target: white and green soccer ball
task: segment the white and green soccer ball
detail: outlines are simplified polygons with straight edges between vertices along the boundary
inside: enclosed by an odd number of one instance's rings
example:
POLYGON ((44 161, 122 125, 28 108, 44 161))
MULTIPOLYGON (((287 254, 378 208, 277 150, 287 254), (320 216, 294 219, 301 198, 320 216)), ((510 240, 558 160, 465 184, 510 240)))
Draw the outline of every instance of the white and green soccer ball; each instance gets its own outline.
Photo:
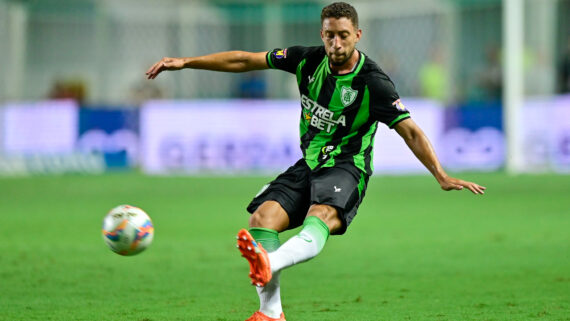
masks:
POLYGON ((120 205, 110 210, 103 220, 102 233, 104 241, 112 251, 121 255, 130 256, 137 254, 145 250, 152 242, 154 235, 154 228, 151 220, 147 213, 140 208, 128 205, 120 205))

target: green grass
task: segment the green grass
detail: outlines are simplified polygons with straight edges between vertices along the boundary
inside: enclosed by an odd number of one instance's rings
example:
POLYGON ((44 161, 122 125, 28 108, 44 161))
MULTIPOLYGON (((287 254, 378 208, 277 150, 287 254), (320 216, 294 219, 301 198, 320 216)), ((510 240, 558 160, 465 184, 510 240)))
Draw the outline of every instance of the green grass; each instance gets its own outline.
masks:
MULTIPOLYGON (((129 320, 138 321, 179 320, 243 320, 258 308, 257 297, 247 278, 248 267, 235 248, 234 234, 247 224, 246 205, 268 178, 147 177, 135 174, 115 174, 103 176, 77 176, 0 179, 0 320, 129 320), (102 218, 111 207, 125 203, 140 206, 152 216, 156 230, 154 243, 146 252, 134 257, 122 257, 113 253, 104 246, 100 231, 102 218)), ((282 276, 282 295, 288 321, 334 320, 570 320, 570 176, 530 176, 510 177, 503 174, 461 174, 489 188, 485 196, 475 196, 466 191, 442 192, 429 176, 375 177, 371 179, 365 201, 347 235, 331 237, 321 256, 285 271, 282 276)))

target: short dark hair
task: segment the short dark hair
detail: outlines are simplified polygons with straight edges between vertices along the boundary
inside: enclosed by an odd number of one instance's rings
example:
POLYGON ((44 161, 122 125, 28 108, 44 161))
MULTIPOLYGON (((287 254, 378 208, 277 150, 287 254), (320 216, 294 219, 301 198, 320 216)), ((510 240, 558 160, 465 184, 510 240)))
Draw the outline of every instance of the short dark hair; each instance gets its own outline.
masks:
POLYGON ((343 2, 336 2, 326 6, 322 9, 321 16, 321 26, 325 18, 334 18, 338 19, 344 17, 350 20, 353 24, 355 28, 358 28, 358 15, 354 7, 347 3, 343 2))

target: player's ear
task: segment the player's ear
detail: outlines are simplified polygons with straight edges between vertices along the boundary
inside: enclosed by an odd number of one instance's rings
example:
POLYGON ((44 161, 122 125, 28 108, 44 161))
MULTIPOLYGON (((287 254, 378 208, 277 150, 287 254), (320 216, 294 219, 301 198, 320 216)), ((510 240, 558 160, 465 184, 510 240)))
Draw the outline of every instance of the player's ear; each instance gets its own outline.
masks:
POLYGON ((362 34, 362 30, 360 29, 358 29, 356 33, 356 42, 360 41, 362 34))

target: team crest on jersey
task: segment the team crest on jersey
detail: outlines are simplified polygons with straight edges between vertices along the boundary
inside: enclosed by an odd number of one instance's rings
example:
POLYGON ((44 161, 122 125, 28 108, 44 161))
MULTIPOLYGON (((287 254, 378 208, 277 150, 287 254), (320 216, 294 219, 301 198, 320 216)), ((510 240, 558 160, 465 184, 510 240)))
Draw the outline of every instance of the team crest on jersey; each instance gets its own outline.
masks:
POLYGON ((392 103, 393 107, 394 106, 400 111, 407 111, 406 107, 403 104, 400 99, 397 100, 392 103))
POLYGON ((348 106, 354 102, 357 96, 358 92, 358 91, 353 89, 349 87, 343 86, 341 89, 341 100, 344 107, 348 106))

